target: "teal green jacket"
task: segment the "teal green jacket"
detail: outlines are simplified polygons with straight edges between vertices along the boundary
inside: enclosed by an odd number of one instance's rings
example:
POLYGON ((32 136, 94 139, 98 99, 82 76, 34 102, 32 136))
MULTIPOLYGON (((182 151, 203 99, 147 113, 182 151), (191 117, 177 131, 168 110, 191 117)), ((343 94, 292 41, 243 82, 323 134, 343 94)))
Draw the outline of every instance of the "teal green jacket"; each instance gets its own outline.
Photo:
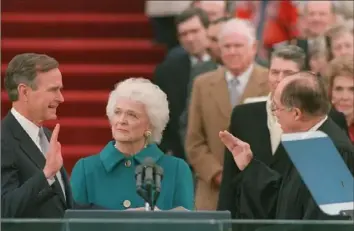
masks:
POLYGON ((99 154, 80 159, 76 164, 73 169, 71 177, 71 183, 74 200, 79 203, 87 204, 92 203, 110 209, 122 210, 132 208, 144 207, 144 201, 136 192, 135 168, 144 161, 146 157, 151 157, 158 165, 162 167, 164 172, 161 187, 161 192, 156 205, 160 210, 168 210, 180 206, 190 210, 194 210, 194 189, 192 175, 190 168, 184 160, 164 154, 155 144, 151 144, 135 155, 127 158, 114 147, 114 142, 110 141, 99 154))

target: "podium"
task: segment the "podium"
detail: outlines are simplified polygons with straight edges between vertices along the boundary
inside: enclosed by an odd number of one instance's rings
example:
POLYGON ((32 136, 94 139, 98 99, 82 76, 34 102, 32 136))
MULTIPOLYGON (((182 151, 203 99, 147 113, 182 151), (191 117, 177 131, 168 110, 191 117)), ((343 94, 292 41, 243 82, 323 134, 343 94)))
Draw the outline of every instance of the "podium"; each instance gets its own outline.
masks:
POLYGON ((128 211, 106 210, 67 210, 64 217, 70 222, 63 227, 63 231, 118 231, 116 230, 123 231, 208 231, 231 230, 231 224, 224 224, 219 221, 231 220, 231 213, 228 211, 194 211, 180 210, 158 211, 128 211))
MULTIPOLYGON (((159 230, 178 230, 183 231, 187 230, 200 231, 208 230, 227 231, 231 231, 231 224, 233 227, 232 231, 353 231, 353 221, 346 220, 338 221, 299 220, 243 220, 215 219, 214 215, 209 219, 185 219, 181 220, 176 218, 168 219, 161 218, 156 220, 147 218, 142 219, 136 218, 125 219, 117 218, 104 218, 100 219, 94 218, 78 218, 56 219, 1 219, 1 230, 8 231, 56 231, 77 230, 83 231, 90 230, 108 231, 112 230, 119 231, 133 230, 135 231, 148 230, 152 231, 159 230), (130 224, 131 229, 125 229, 125 224, 130 224), (155 225, 158 229, 153 229, 155 225)), ((135 213, 133 211, 132 217, 135 213)))

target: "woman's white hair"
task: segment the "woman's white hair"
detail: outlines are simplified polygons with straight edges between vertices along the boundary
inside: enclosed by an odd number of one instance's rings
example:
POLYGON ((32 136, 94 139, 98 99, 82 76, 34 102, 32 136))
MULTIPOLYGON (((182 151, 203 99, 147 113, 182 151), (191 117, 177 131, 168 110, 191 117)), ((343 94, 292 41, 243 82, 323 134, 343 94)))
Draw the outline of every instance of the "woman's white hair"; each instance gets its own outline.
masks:
POLYGON ((236 33, 244 35, 248 38, 249 42, 249 44, 253 44, 255 42, 256 38, 256 32, 254 27, 252 23, 248 20, 236 18, 232 18, 234 19, 229 20, 223 24, 219 33, 218 36, 219 41, 223 41, 222 40, 223 37, 231 34, 236 33))
POLYGON ((151 135, 148 141, 150 143, 160 143, 162 138, 162 134, 169 120, 169 110, 167 98, 166 94, 156 85, 147 79, 141 78, 130 78, 118 83, 117 83, 114 90, 110 93, 106 109, 106 113, 110 122, 114 114, 114 112, 116 105, 117 100, 121 98, 129 99, 143 103, 145 107, 149 120, 151 127, 151 135))

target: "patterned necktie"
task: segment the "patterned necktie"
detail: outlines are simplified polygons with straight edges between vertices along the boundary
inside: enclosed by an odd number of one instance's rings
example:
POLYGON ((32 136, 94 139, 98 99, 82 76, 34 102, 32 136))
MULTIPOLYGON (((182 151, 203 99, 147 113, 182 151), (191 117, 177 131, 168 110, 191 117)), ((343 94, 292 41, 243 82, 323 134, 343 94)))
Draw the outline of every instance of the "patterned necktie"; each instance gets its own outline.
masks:
POLYGON ((41 151, 45 156, 49 149, 49 143, 47 138, 42 127, 41 127, 39 131, 39 142, 41 149, 41 151))
POLYGON ((229 83, 229 88, 230 100, 232 107, 236 106, 239 102, 239 100, 240 94, 238 89, 239 81, 237 78, 232 78, 229 83))

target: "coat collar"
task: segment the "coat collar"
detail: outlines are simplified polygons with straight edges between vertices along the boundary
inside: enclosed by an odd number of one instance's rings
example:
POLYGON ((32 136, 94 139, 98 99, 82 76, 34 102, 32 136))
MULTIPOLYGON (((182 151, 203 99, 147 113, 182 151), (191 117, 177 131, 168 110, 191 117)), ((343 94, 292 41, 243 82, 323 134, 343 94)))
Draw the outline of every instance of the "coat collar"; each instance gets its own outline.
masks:
MULTIPOLYGON (((210 82, 210 89, 212 97, 214 97, 219 106, 220 109, 224 115, 228 118, 231 114, 232 108, 229 96, 228 87, 225 76, 227 69, 224 67, 219 67, 215 72, 215 77, 210 82)), ((240 105, 246 98, 258 96, 263 96, 268 94, 268 89, 267 80, 266 76, 259 65, 254 64, 249 79, 241 96, 240 101, 240 105)))
POLYGON ((152 160, 156 163, 164 154, 157 146, 156 144, 150 144, 146 147, 136 154, 130 157, 125 156, 124 154, 117 150, 114 146, 115 141, 110 141, 103 149, 99 154, 101 162, 103 163, 103 165, 107 172, 111 172, 118 164, 124 160, 129 159, 133 159, 139 163, 140 164, 142 164, 147 157, 152 158, 152 160))

